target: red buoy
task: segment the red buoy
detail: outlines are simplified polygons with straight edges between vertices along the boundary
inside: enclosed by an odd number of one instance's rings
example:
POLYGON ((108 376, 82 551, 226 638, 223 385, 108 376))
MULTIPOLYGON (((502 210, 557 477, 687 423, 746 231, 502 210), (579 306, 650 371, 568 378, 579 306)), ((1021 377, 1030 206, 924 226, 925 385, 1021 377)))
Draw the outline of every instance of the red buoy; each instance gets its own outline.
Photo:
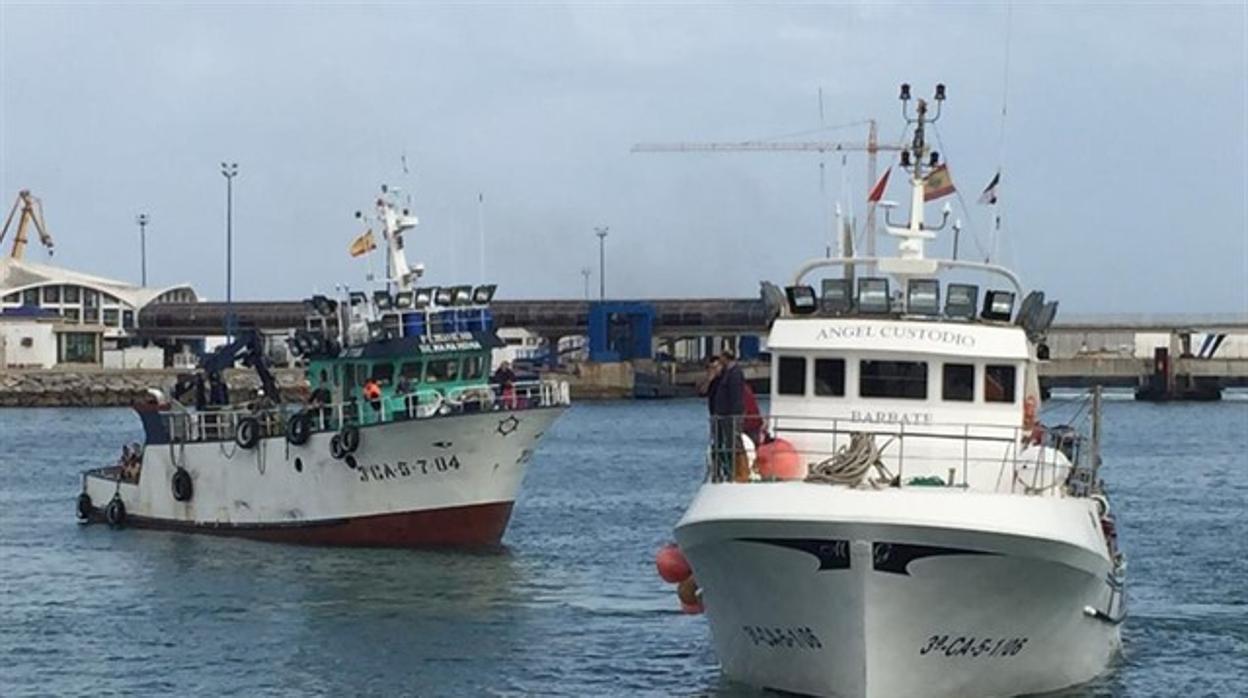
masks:
POLYGON ((660 578, 669 583, 680 583, 691 577, 692 570, 687 560, 676 544, 670 543, 661 548, 656 555, 656 565, 660 578))
POLYGON ((757 449, 756 466, 762 479, 787 480, 795 480, 804 479, 807 474, 807 467, 802 461, 800 455, 789 441, 777 438, 770 442, 764 444, 757 449))

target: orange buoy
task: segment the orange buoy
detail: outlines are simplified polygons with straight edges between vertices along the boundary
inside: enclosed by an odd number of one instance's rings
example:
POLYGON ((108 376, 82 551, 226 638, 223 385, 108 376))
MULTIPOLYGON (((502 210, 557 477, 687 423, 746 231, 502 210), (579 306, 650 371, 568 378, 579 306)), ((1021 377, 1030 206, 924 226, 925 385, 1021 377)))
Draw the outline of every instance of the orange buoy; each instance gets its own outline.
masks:
POLYGON ((679 583, 677 587, 677 594, 682 606, 691 606, 700 604, 699 588, 694 578, 691 576, 679 583))
POLYGON ((680 583, 690 578, 692 574, 692 570, 687 560, 676 544, 670 543, 661 548, 656 555, 656 565, 660 578, 669 583, 680 583))
POLYGON ((775 439, 758 447, 756 463, 760 476, 764 479, 789 480, 796 480, 805 478, 807 474, 807 467, 802 461, 800 455, 790 442, 783 439, 775 439))

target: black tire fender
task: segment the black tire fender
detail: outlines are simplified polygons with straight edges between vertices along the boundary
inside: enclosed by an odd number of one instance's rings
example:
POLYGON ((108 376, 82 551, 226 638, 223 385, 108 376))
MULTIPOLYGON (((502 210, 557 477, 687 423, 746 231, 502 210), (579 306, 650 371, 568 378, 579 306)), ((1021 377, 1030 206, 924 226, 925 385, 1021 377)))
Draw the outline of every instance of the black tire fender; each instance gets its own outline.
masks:
POLYGON ((346 453, 354 453, 358 448, 360 444, 360 432, 357 426, 352 424, 344 427, 341 432, 341 444, 346 453))
POLYGON ((115 496, 105 508, 105 518, 109 525, 115 527, 123 527, 127 519, 126 507, 120 498, 115 496))
POLYGON ((178 467, 172 477, 171 483, 173 496, 176 501, 186 502, 192 499, 193 493, 193 483, 188 471, 184 468, 178 467))
POLYGON ((333 458, 340 460, 347 455, 347 451, 343 447, 340 433, 335 435, 331 438, 330 445, 330 451, 333 458))
POLYGON ((254 448, 258 443, 260 436, 260 426, 258 420, 253 417, 245 417, 239 421, 236 432, 235 440, 238 445, 243 448, 249 450, 254 448))
POLYGON ((82 492, 77 499, 76 509, 78 518, 83 521, 88 521, 93 513, 94 509, 92 501, 88 493, 82 492))
POLYGON ((301 412, 292 416, 287 424, 286 435, 289 442, 294 445, 305 445, 311 436, 311 421, 310 417, 307 413, 301 412))

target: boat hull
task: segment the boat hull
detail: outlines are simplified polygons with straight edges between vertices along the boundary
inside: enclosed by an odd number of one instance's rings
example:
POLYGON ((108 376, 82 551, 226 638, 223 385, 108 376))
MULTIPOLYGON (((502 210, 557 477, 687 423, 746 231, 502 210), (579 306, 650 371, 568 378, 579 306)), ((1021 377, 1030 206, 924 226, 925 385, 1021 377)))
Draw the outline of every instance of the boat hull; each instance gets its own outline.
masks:
POLYGON ((376 547, 489 546, 501 542, 528 462, 543 433, 563 410, 557 407, 517 411, 484 412, 386 423, 360 427, 360 446, 349 458, 335 459, 330 452, 331 433, 314 433, 306 444, 295 446, 281 436, 265 437, 252 449, 243 449, 232 442, 202 442, 147 446, 138 483, 120 481, 104 470, 84 474, 84 491, 90 499, 88 519, 106 520, 106 507, 116 498, 125 506, 124 525, 242 537, 276 542, 376 547), (192 496, 184 502, 175 498, 172 485, 176 470, 184 468, 192 481, 192 496))
POLYGON ((1117 619, 1121 597, 1109 581, 1111 562, 1095 549, 1095 522, 1079 511, 1085 501, 1013 497, 1016 516, 1033 523, 1017 530, 992 525, 1005 495, 855 491, 827 486, 789 483, 780 485, 707 485, 677 529, 677 539, 695 572, 721 664, 727 677, 756 686, 807 694, 853 697, 1005 696, 1050 691, 1085 682, 1102 673, 1120 646, 1117 619), (1071 523, 1041 536, 1046 520, 1071 523), (1107 617, 1098 618, 1088 610, 1101 610, 1107 617), (743 504, 733 491, 753 500, 743 504))

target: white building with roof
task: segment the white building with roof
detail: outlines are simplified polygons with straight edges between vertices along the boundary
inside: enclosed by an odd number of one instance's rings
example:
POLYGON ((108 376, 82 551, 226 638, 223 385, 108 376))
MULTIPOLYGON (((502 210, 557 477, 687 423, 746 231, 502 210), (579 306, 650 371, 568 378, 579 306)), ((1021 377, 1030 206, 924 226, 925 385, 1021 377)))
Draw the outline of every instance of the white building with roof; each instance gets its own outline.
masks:
MULTIPOLYGON (((188 283, 159 288, 145 287, 49 265, 4 256, 0 261, 0 350, 0 368, 16 366, 47 367, 61 363, 118 364, 115 352, 122 352, 119 365, 126 365, 125 352, 135 353, 128 345, 135 329, 139 310, 152 302, 198 302, 200 298, 188 283), (56 342, 49 342, 46 337, 50 327, 56 342)), ((149 355, 144 362, 152 367, 153 359, 149 355)))

